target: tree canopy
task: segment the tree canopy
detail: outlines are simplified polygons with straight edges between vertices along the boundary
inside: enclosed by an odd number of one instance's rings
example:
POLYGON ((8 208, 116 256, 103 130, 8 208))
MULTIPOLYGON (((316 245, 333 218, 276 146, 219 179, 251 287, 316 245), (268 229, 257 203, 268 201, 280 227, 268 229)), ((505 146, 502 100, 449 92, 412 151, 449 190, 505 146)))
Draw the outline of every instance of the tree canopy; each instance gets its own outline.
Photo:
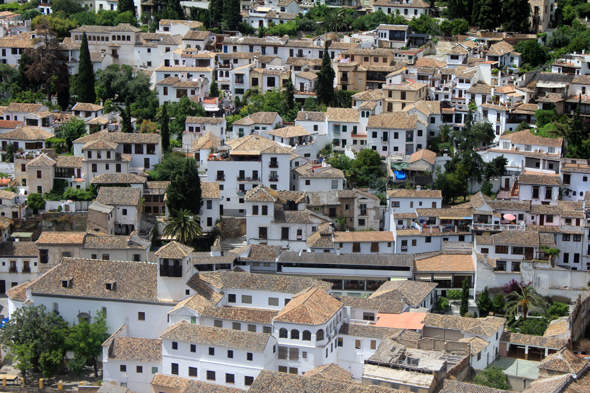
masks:
POLYGON ((188 156, 184 161, 183 166, 181 171, 176 173, 167 189, 167 199, 166 203, 170 212, 173 216, 178 215, 181 210, 185 210, 189 212, 193 215, 198 215, 202 206, 201 191, 201 183, 198 172, 197 164, 194 158, 188 156))

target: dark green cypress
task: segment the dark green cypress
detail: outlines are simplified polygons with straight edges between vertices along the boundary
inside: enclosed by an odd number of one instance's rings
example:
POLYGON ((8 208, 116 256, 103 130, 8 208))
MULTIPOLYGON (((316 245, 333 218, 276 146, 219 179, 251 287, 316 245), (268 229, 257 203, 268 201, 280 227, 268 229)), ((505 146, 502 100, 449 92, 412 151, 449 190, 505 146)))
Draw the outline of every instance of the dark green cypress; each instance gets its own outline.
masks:
POLYGON ((87 103, 95 103, 96 99, 95 84, 95 78, 92 61, 91 60, 86 33, 84 32, 82 36, 82 41, 80 49, 80 55, 78 73, 76 79, 76 85, 75 94, 78 96, 77 101, 87 103))

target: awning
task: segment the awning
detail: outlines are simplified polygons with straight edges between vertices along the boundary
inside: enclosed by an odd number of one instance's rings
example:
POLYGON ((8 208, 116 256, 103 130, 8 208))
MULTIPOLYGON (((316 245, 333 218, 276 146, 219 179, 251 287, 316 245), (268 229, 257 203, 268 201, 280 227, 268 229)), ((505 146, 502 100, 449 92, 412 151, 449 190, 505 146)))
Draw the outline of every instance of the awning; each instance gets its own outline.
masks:
POLYGON ((434 280, 450 280, 452 279, 452 275, 450 274, 434 274, 433 277, 434 280))
POLYGON ((424 281, 431 281, 431 274, 420 274, 418 273, 413 276, 415 276, 415 280, 424 281))
POLYGON ((465 219, 470 220, 473 218, 471 217, 457 216, 455 217, 438 217, 441 219, 452 219, 450 220, 457 219, 461 220, 465 219))

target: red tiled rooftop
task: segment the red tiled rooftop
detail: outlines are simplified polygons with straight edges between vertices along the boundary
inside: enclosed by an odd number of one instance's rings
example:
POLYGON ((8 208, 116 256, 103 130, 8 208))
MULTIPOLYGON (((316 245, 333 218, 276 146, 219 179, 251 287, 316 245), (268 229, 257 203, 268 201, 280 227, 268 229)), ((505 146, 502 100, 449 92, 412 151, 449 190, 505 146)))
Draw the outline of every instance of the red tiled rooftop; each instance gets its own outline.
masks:
POLYGON ((378 313, 377 316, 378 320, 375 326, 380 327, 395 328, 417 330, 422 330, 424 326, 424 319, 427 313, 408 312, 400 314, 386 314, 378 313))

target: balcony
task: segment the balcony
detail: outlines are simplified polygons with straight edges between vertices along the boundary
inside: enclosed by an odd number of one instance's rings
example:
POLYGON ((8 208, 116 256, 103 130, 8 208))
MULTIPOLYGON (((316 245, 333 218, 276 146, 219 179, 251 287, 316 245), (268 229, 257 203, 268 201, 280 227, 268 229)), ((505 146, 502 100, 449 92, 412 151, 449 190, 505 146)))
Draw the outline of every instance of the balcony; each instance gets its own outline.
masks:
POLYGON ((18 273, 18 271, 16 267, 13 267, 9 268, 9 273, 18 273))
POLYGON ((526 230, 526 225, 508 224, 488 224, 474 223, 472 227, 473 230, 492 231, 516 230, 520 230, 522 231, 526 230))
POLYGON ((24 267, 22 271, 24 273, 31 273, 31 271, 30 267, 24 267))
POLYGON ((217 176, 216 179, 216 181, 225 181, 225 176, 217 176))
POLYGON ((244 82, 244 80, 236 79, 234 81, 235 84, 243 84, 244 82))
POLYGON ((237 181, 248 182, 257 181, 255 182, 260 181, 258 177, 242 177, 238 176, 237 179, 237 181))
POLYGON ((277 168, 279 167, 278 162, 272 162, 269 164, 269 168, 277 168))
POLYGON ((278 175, 276 176, 274 176, 270 175, 269 177, 269 181, 273 182, 277 182, 279 179, 278 175))
POLYGON ((227 63, 229 64, 218 64, 218 68, 221 69, 230 69, 232 65, 233 64, 227 63))
POLYGON ((413 142, 413 138, 406 138, 406 142, 410 142, 409 143, 413 142))

